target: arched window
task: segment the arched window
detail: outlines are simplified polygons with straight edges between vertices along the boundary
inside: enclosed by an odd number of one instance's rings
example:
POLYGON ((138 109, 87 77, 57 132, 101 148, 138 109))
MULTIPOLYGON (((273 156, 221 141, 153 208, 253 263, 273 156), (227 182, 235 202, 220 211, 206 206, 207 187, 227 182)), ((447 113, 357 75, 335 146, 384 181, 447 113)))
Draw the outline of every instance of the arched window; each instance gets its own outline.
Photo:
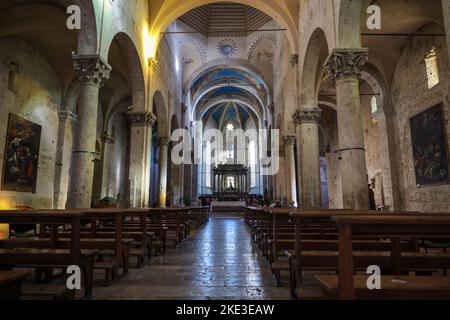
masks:
POLYGON ((438 85, 440 81, 439 76, 438 62, 438 58, 436 48, 433 47, 427 54, 425 59, 426 67, 428 82, 428 88, 431 89, 438 85))
POLYGON ((374 95, 371 100, 371 108, 372 114, 375 114, 378 110, 377 98, 374 95))
MULTIPOLYGON (((230 142, 232 141, 230 140, 231 141, 227 141, 226 152, 226 161, 234 163, 235 157, 235 144, 230 142)), ((230 123, 226 125, 226 128, 227 134, 230 133, 232 134, 235 130, 235 126, 231 123, 230 123)))

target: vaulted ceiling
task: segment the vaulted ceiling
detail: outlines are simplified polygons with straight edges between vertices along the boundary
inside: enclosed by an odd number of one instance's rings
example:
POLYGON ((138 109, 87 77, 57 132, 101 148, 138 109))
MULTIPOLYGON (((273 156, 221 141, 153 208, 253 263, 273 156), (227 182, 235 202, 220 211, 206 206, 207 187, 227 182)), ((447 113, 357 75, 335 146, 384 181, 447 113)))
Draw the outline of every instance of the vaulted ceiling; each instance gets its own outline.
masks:
POLYGON ((273 19, 257 9, 245 5, 234 3, 228 3, 224 2, 201 6, 190 11, 181 17, 180 20, 205 36, 245 36, 254 31, 259 29, 265 24, 273 19))

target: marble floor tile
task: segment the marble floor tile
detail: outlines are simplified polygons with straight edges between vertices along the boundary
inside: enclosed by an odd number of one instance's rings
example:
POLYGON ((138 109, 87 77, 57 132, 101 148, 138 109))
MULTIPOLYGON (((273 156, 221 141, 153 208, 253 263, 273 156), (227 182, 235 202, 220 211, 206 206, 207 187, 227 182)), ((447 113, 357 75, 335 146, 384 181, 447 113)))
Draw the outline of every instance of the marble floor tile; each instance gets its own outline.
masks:
MULTIPOLYGON (((140 269, 131 269, 129 275, 109 287, 95 286, 93 295, 93 299, 120 299, 131 300, 136 299, 169 300, 248 300, 289 299, 289 291, 287 287, 278 288, 274 285, 268 263, 260 255, 256 247, 252 243, 246 226, 242 218, 221 216, 211 218, 210 222, 197 231, 192 233, 184 242, 175 249, 169 249, 167 253, 162 256, 153 258, 149 264, 140 269)), ((102 280, 102 273, 95 277, 102 280)))

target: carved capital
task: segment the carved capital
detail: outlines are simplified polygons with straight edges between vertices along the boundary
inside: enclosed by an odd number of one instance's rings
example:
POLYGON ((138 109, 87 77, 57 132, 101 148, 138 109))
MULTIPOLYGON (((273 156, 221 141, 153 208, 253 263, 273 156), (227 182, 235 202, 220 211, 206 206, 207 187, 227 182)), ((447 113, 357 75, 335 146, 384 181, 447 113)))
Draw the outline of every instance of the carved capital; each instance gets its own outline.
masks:
POLYGON ((316 123, 320 120, 321 116, 321 110, 319 109, 297 109, 293 115, 293 121, 295 125, 297 125, 305 123, 316 123))
POLYGON ((143 127, 145 126, 149 127, 153 127, 156 121, 156 117, 151 113, 145 112, 126 112, 126 117, 128 121, 131 126, 139 126, 143 127))
POLYGON ((108 80, 110 76, 111 66, 98 55, 84 55, 72 54, 72 58, 75 70, 79 80, 85 82, 101 86, 105 80, 108 80))
POLYGON ((161 147, 168 147, 171 141, 172 140, 168 137, 159 137, 158 140, 158 146, 161 147))
POLYGON ((286 135, 288 136, 283 136, 282 139, 285 146, 294 145, 295 145, 296 141, 296 136, 286 135))
POLYGON ((360 76, 364 65, 368 60, 368 48, 361 48, 359 49, 335 49, 331 54, 326 62, 325 66, 328 76, 332 77, 337 80, 341 79, 345 77, 349 77, 360 76))
POLYGON ((64 120, 75 121, 73 122, 77 121, 78 116, 76 114, 69 111, 60 111, 59 113, 59 117, 60 121, 66 121, 64 120))

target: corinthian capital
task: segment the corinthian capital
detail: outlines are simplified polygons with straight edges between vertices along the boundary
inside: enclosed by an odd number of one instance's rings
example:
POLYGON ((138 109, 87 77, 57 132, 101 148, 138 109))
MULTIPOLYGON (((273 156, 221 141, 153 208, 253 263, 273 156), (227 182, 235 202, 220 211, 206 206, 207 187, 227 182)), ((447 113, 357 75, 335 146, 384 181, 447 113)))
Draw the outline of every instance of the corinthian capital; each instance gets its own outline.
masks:
POLYGON ((126 115, 128 121, 131 126, 139 126, 143 127, 145 126, 149 127, 153 127, 156 121, 156 117, 151 113, 145 112, 127 112, 126 115))
POLYGON ((360 76, 364 65, 368 60, 368 48, 361 48, 359 49, 336 49, 332 52, 327 61, 325 66, 328 74, 338 80, 344 77, 355 76, 360 76))
POLYGON ((315 109, 297 109, 293 115, 293 121, 295 125, 297 125, 305 123, 316 123, 320 120, 321 116, 321 110, 317 108, 313 108, 315 109))
POLYGON ((95 84, 101 86, 104 81, 110 78, 111 66, 98 55, 81 55, 73 54, 72 57, 74 68, 79 79, 79 80, 95 84))
POLYGON ((171 141, 172 140, 168 137, 159 137, 158 139, 158 143, 159 147, 165 147, 169 146, 169 145, 171 141))

